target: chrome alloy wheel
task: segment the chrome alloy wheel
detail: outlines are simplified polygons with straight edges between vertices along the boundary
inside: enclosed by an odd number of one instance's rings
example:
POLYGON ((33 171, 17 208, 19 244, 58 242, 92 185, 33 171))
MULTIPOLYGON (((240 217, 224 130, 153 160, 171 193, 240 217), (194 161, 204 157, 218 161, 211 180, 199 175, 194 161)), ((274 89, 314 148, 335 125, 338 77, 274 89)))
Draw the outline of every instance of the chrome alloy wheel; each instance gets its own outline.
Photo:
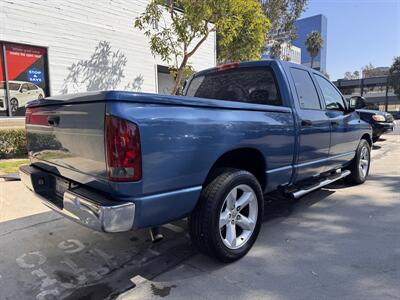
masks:
POLYGON ((225 246, 231 249, 237 249, 244 245, 249 240, 253 233, 257 222, 258 214, 258 204, 255 192, 250 186, 243 184, 235 187, 230 191, 225 199, 220 212, 219 221, 219 227, 220 235, 225 246))
POLYGON ((359 164, 358 166, 360 174, 363 178, 367 176, 369 165, 369 152, 366 146, 361 149, 360 155, 359 164))

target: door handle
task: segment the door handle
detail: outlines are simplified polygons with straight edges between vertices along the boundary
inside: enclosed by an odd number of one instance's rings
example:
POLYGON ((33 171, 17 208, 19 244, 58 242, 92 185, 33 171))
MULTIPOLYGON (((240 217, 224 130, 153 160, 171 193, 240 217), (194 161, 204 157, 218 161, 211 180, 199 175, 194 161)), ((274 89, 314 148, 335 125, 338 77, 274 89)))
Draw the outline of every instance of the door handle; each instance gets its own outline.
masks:
POLYGON ((310 120, 302 120, 301 123, 302 126, 312 126, 313 124, 314 123, 310 120))
POLYGON ((58 116, 48 116, 48 124, 51 126, 57 126, 59 125, 60 117, 58 116))

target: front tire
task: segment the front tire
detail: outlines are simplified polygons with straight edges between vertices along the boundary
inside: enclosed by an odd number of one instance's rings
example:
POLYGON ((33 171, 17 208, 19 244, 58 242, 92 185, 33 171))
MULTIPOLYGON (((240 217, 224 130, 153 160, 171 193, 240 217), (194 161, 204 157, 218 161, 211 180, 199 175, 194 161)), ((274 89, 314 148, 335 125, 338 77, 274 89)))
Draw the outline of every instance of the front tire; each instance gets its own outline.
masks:
POLYGON ((348 169, 352 172, 350 175, 346 177, 347 181, 354 184, 361 184, 365 182, 367 177, 369 173, 370 166, 371 152, 371 148, 369 144, 366 140, 362 139, 357 147, 356 154, 353 160, 348 169))
POLYGON ((198 205, 189 220, 189 230, 193 242, 201 252, 224 262, 232 262, 244 256, 251 248, 258 236, 261 225, 263 213, 263 197, 260 185, 256 178, 250 173, 244 170, 232 169, 222 169, 217 172, 215 177, 203 188, 198 205))

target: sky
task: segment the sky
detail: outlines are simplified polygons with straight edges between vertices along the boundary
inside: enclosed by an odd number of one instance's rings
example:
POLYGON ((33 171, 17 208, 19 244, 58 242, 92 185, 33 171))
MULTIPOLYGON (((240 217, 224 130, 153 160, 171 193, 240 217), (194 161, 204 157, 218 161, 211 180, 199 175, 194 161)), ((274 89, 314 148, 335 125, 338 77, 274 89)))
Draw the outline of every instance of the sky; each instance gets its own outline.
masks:
POLYGON ((309 0, 306 10, 301 17, 308 17, 318 14, 322 14, 326 16, 328 20, 327 29, 327 71, 332 81, 343 77, 345 72, 359 70, 367 64, 371 63, 375 66, 391 66, 394 56, 400 56, 400 0, 309 0))

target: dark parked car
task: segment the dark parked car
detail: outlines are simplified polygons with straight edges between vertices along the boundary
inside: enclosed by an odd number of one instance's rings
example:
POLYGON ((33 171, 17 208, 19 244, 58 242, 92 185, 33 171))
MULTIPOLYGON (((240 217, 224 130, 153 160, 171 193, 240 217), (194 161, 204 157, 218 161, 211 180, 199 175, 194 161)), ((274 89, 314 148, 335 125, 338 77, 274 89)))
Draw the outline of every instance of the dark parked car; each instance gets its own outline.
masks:
POLYGON ((399 120, 400 118, 400 111, 393 111, 395 112, 391 112, 392 115, 395 120, 399 120))
POLYGON ((374 143, 379 140, 380 136, 385 133, 393 131, 395 125, 394 120, 392 114, 386 112, 382 112, 378 110, 369 109, 368 103, 364 98, 359 96, 356 96, 349 99, 351 100, 356 108, 356 110, 359 114, 361 119, 371 125, 373 130, 373 136, 372 138, 374 143))
POLYGON ((47 98, 29 103, 26 114, 27 139, 31 165, 20 168, 21 179, 38 197, 44 204, 68 218, 96 230, 118 232, 147 227, 151 228, 189 216, 189 230, 194 244, 203 252, 224 261, 233 261, 245 255, 255 242, 262 223, 264 194, 276 190, 288 196, 296 198, 344 177, 350 182, 361 185, 368 177, 372 134, 370 125, 362 121, 335 86, 320 73, 300 65, 281 61, 269 60, 225 65, 197 73, 188 82, 182 96, 173 96, 117 91, 95 92, 47 98))

